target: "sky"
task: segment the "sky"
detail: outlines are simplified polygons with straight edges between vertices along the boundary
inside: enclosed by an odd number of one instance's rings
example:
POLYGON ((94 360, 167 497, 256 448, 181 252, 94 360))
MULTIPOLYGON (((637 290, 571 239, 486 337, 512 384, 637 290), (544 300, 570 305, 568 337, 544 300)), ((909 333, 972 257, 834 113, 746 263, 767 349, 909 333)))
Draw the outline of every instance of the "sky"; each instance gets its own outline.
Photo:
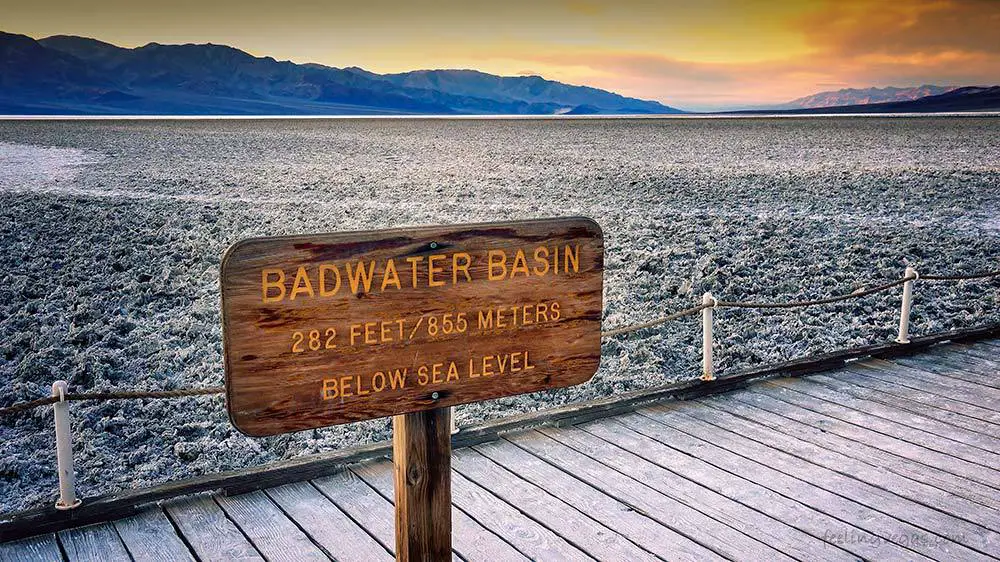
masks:
POLYGON ((315 62, 338 67, 359 66, 380 73, 430 68, 470 68, 501 75, 538 75, 568 83, 593 86, 686 109, 707 110, 780 103, 820 91, 851 87, 935 85, 980 85, 1000 83, 1000 0, 699 0, 695 1, 497 0, 365 0, 352 2, 311 0, 175 0, 168 2, 125 0, 0 0, 0 30, 39 38, 57 34, 85 35, 130 48, 150 43, 224 43, 257 55, 301 63, 315 62))

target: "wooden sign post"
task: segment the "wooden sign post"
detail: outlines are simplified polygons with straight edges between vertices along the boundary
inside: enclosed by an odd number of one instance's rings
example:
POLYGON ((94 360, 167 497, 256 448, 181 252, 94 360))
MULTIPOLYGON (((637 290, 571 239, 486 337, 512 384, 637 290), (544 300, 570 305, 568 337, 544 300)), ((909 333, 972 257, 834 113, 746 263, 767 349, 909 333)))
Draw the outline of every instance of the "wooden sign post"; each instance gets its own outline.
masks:
POLYGON ((590 379, 599 367, 602 306, 603 240, 599 225, 587 218, 560 219, 252 239, 234 244, 223 259, 221 275, 227 407, 232 424, 247 435, 266 436, 393 415, 398 559, 449 559, 450 555, 450 406, 583 383, 590 379))

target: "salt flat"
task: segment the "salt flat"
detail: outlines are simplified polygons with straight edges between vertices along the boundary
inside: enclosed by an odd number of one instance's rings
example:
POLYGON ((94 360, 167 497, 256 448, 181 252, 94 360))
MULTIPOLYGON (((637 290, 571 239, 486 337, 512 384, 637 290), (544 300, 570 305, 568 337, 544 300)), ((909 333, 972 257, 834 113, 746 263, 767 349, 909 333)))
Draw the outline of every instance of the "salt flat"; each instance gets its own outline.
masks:
MULTIPOLYGON (((47 395, 53 379, 66 378, 75 390, 165 389, 222 383, 218 282, 219 260, 230 243, 254 236, 573 215, 588 215, 600 222, 606 235, 605 328, 647 319, 694 305, 705 290, 728 300, 779 300, 840 294, 900 277, 907 264, 925 273, 967 273, 999 268, 1000 250, 1000 119, 975 117, 795 119, 407 120, 1 121, 0 130, 0 405, 47 395)), ((265 439, 247 438, 231 428, 219 397, 181 400, 81 403, 72 405, 80 493, 88 495, 255 464, 388 437, 388 419, 265 439)), ((899 295, 888 293, 826 307, 792 312, 719 311, 716 326, 720 370, 736 369, 894 337, 899 295)), ((460 408, 460 423, 636 389, 698 375, 700 334, 694 319, 604 343, 602 369, 590 384, 460 408)), ((0 422, 0 512, 48 502, 56 489, 50 409, 0 422)), ((913 331, 923 333, 1000 321, 1000 281, 953 284, 917 283, 913 331)))

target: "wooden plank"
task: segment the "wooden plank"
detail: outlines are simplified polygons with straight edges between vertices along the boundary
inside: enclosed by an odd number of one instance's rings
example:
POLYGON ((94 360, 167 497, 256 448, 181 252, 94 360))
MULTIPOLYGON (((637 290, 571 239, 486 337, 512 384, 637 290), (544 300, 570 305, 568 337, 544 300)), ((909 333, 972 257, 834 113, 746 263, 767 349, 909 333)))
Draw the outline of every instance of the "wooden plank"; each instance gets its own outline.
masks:
POLYGON ((159 506, 150 506, 133 516, 115 521, 114 526, 132 558, 137 562, 177 562, 194 559, 188 548, 178 535, 176 530, 159 506))
POLYGON ((1000 411, 1000 400, 990 396, 983 396, 980 391, 983 387, 966 383, 962 381, 936 375, 926 369, 935 367, 925 361, 898 363, 872 359, 866 362, 868 366, 891 373, 896 376, 897 383, 982 407, 994 411, 1000 411))
POLYGON ((451 554, 451 436, 450 429, 451 411, 447 408, 437 408, 432 410, 393 416, 393 451, 395 491, 395 553, 397 560, 404 562, 424 560, 445 560, 451 554))
POLYGON ((299 482, 267 490, 268 496, 329 556, 339 561, 392 560, 392 556, 387 549, 380 544, 331 502, 317 489, 308 482, 299 482))
POLYGON ((114 526, 110 523, 94 525, 65 530, 58 533, 58 539, 62 546, 67 559, 71 562, 79 561, 98 562, 130 561, 131 559, 114 526))
POLYGON ((811 489, 807 492, 796 489, 794 483, 785 490, 810 506, 827 511, 841 510, 836 517, 936 560, 950 559, 955 560, 983 559, 1000 552, 1000 544, 987 537, 961 535, 970 529, 986 531, 980 527, 903 498, 859 480, 844 475, 699 420, 669 407, 659 406, 642 410, 640 414, 677 429, 712 446, 702 446, 700 454, 723 455, 718 451, 725 450, 744 459, 731 461, 749 471, 756 459, 767 459, 767 464, 773 471, 765 485, 792 477, 829 493, 823 494, 811 489), (921 537, 923 545, 907 537, 921 537))
POLYGON ((603 237, 599 224, 588 218, 571 217, 539 220, 278 237, 243 240, 233 245, 221 261, 224 357, 229 415, 235 427, 251 435, 261 436, 416 412, 584 383, 596 373, 600 360, 603 271, 603 237))
POLYGON ((49 562, 62 561, 63 559, 55 534, 49 533, 15 541, 0 543, 0 562, 49 562))
MULTIPOLYGON (((467 560, 496 560, 525 561, 527 557, 492 531, 484 526, 460 509, 454 508, 452 512, 453 528, 453 548, 458 555, 467 560)), ((394 484, 393 467, 391 463, 371 461, 352 466, 351 471, 388 501, 394 501, 394 484)))
POLYGON ((686 504, 611 468, 586 455, 536 431, 528 431, 505 437, 508 441, 557 466, 581 480, 629 504, 668 527, 722 556, 731 559, 749 559, 792 560, 789 556, 728 525, 717 520, 686 504))
POLYGON ((971 355, 956 349, 938 350, 934 353, 919 356, 923 371, 949 379, 961 380, 963 385, 967 385, 977 388, 982 388, 993 396, 1000 396, 1000 370, 996 362, 971 355))
POLYGON ((215 500, 227 515, 239 528, 268 562, 287 561, 325 561, 330 560, 283 511, 261 490, 236 496, 216 496, 215 500))
MULTIPOLYGON (((836 556, 846 550, 853 556, 868 559, 924 559, 921 555, 893 541, 892 533, 899 530, 899 525, 890 519, 816 486, 792 477, 768 466, 766 459, 748 460, 720 446, 712 445, 654 418, 658 413, 643 408, 639 413, 620 417, 609 423, 589 425, 584 429, 616 438, 621 446, 634 446, 645 457, 658 464, 685 471, 683 475, 706 486, 717 487, 729 496, 797 527, 824 542, 820 549, 834 551, 836 556), (838 542, 835 538, 848 536, 855 540, 838 542)), ((677 427, 685 426, 681 418, 677 427)))
MULTIPOLYGON (((860 461, 838 451, 826 449, 799 437, 801 433, 793 421, 777 427, 763 423, 760 419, 771 414, 734 401, 707 400, 691 405, 677 405, 677 411, 736 434, 753 440, 804 460, 867 483, 926 506, 974 523, 986 529, 1000 529, 1000 510, 984 509, 983 505, 928 484, 902 477, 879 466, 860 461)), ((986 535, 998 538, 993 531, 985 531, 986 535)), ((975 534, 983 532, 980 528, 975 534)))
MULTIPOLYGON (((609 441, 581 429, 563 428, 540 428, 540 432, 660 492, 676 499, 709 516, 790 556, 801 559, 807 557, 814 560, 855 560, 855 556, 838 548, 834 548, 798 529, 755 509, 751 508, 709 488, 701 485, 649 460, 609 441)), ((615 428, 627 429, 608 420, 602 420, 585 426, 594 432, 616 440, 623 436, 614 434, 615 428), (604 424, 612 427, 602 430, 604 424)))
POLYGON ((923 412, 934 412, 926 415, 941 416, 941 419, 962 427, 988 435, 1000 432, 1000 423, 991 423, 981 418, 982 412, 989 414, 989 411, 948 399, 943 399, 932 394, 888 383, 879 379, 865 376, 867 369, 861 366, 821 375, 831 380, 850 384, 852 388, 879 396, 884 401, 901 407, 905 405, 923 412))
MULTIPOLYGON (((498 535, 524 555, 532 559, 583 560, 591 557, 548 529, 522 514, 505 502, 453 470, 452 475, 453 502, 455 507, 498 535)), ((367 464, 354 468, 357 474, 376 487, 388 487, 377 482, 384 478, 381 473, 382 468, 375 464, 367 464)), ((460 551, 464 558, 470 558, 460 551)))
POLYGON ((488 490, 531 518, 599 560, 617 559, 622 560, 657 560, 657 558, 618 533, 599 523, 585 513, 539 487, 526 481, 472 449, 456 450, 453 461, 456 470, 471 481, 488 490))
POLYGON ((248 560, 263 560, 259 553, 210 496, 200 495, 192 497, 180 498, 165 503, 164 507, 168 515, 200 561, 248 560))
MULTIPOLYGON (((853 386, 834 382, 832 387, 823 384, 811 379, 799 379, 782 386, 806 395, 887 421, 904 426, 912 431, 921 431, 954 442, 957 449, 971 456, 970 460, 989 466, 992 461, 1000 462, 1000 456, 993 452, 1000 450, 1000 439, 966 430, 938 420, 921 412, 915 412, 909 409, 892 406, 876 400, 863 399, 853 395, 853 386)), ((949 446, 948 441, 943 441, 945 449, 949 446)), ((774 384, 784 384, 778 381, 774 384)), ((951 449, 953 455, 956 449, 951 449)))
POLYGON ((949 469, 965 477, 1000 490, 1000 473, 983 460, 990 455, 985 452, 979 453, 979 449, 969 448, 961 444, 911 429, 903 425, 863 414, 831 403, 812 399, 792 390, 790 386, 799 381, 786 381, 780 385, 769 382, 754 386, 752 392, 774 397, 782 401, 823 415, 840 434, 862 434, 892 447, 889 451, 902 450, 917 456, 920 461, 934 459, 940 463, 949 465, 949 469))
POLYGON ((659 557, 665 559, 704 560, 723 560, 718 555, 665 526, 641 510, 567 474, 555 466, 505 440, 499 440, 474 447, 476 451, 519 476, 587 514, 594 519, 659 557))
POLYGON ((964 415, 974 417, 995 424, 1000 424, 1000 411, 967 402, 955 397, 943 396, 939 393, 944 389, 929 389, 919 381, 907 380, 906 374, 907 368, 893 364, 877 364, 873 362, 866 361, 857 363, 852 369, 856 367, 858 373, 864 376, 898 388, 900 392, 908 392, 907 396, 913 395, 941 404, 941 407, 948 407, 954 411, 959 411, 964 415))
MULTIPOLYGON (((686 455, 665 447, 657 441, 635 432, 618 422, 614 420, 603 420, 573 429, 555 429, 543 428, 541 432, 666 494, 673 495, 702 512, 796 558, 815 560, 856 560, 857 556, 827 543, 797 526, 802 520, 788 521, 731 497, 711 485, 702 484, 705 468, 714 468, 704 463, 699 466, 687 463, 688 471, 677 465, 676 461, 685 462, 686 455), (691 479, 691 472, 699 473, 697 477, 691 479)), ((750 492, 744 498, 765 491, 735 477, 741 491, 750 492)), ((794 514, 807 518, 807 509, 795 509, 794 514)), ((714 475, 726 480, 724 472, 716 470, 714 475)), ((771 494, 772 502, 781 496, 771 494)), ((786 502, 786 507, 796 502, 786 502)))
POLYGON ((754 419, 770 426, 779 431, 788 431, 794 426, 796 436, 860 460, 880 467, 916 481, 923 481, 986 506, 995 508, 1000 507, 995 489, 966 478, 952 471, 952 458, 905 443, 898 443, 893 439, 882 440, 885 436, 850 426, 840 427, 837 421, 800 407, 764 395, 751 392, 744 392, 718 398, 720 403, 732 400, 760 410, 768 415, 756 414, 754 419))
MULTIPOLYGON (((395 554, 395 514, 394 505, 350 470, 344 470, 334 475, 311 481, 322 493, 370 534, 392 554, 395 554)), ((457 554, 452 557, 458 560, 457 554)))
POLYGON ((979 348, 971 347, 960 344, 952 344, 944 348, 935 349, 933 353, 927 354, 928 358, 947 367, 953 367, 939 370, 935 373, 962 380, 967 382, 1000 390, 1000 363, 997 356, 994 352, 984 353, 979 348))

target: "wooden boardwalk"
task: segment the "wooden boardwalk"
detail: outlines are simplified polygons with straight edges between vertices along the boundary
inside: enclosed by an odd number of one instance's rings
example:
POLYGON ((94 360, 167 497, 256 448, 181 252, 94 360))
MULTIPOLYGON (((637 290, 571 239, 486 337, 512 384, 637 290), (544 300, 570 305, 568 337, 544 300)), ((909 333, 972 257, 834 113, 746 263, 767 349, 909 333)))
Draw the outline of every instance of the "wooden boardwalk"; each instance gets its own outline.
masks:
MULTIPOLYGON (((969 344, 947 344, 909 358, 864 360, 821 374, 756 382, 746 388, 688 401, 662 401, 625 413, 564 427, 543 426, 504 435, 497 440, 455 450, 453 460, 453 555, 456 560, 962 560, 1000 559, 1000 339, 969 344)), ((394 550, 392 465, 385 459, 347 466, 331 475, 241 495, 206 494, 169 499, 128 518, 0 544, 0 560, 391 560, 394 550)))

